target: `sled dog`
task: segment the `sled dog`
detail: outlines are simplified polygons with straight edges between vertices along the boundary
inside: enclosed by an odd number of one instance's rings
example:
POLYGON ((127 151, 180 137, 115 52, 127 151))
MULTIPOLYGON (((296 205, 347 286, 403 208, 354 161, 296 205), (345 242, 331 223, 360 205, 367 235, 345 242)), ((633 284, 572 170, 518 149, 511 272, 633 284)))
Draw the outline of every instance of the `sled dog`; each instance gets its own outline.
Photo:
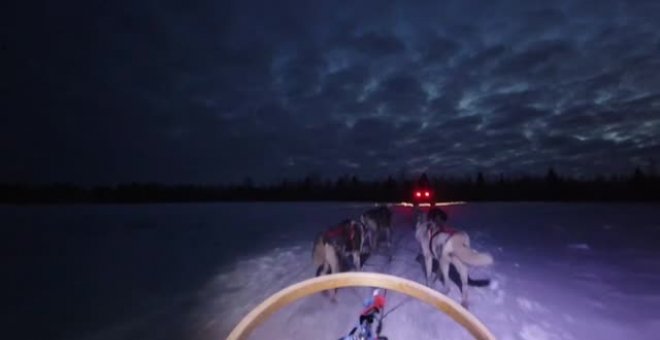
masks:
POLYGON ((431 285, 431 277, 434 259, 438 259, 443 285, 443 290, 447 295, 450 291, 449 280, 449 270, 450 264, 453 264, 459 274, 461 282, 461 304, 467 308, 468 267, 473 266, 487 266, 493 264, 493 259, 490 254, 477 252, 470 247, 470 239, 466 232, 457 230, 444 225, 444 223, 437 223, 431 220, 431 216, 418 216, 418 220, 416 226, 415 238, 419 242, 425 262, 426 280, 427 287, 431 285))
POLYGON ((392 229, 391 222, 392 212, 385 206, 381 206, 367 210, 360 217, 361 223, 368 229, 368 243, 370 251, 374 251, 378 245, 380 239, 384 239, 388 249, 391 249, 392 241, 391 242, 392 229))
POLYGON ((314 242, 312 254, 313 262, 317 271, 316 275, 337 273, 345 270, 344 265, 344 259, 349 256, 352 258, 354 268, 361 271, 360 255, 362 251, 364 243, 363 241, 365 229, 360 223, 354 220, 347 219, 317 235, 314 242))

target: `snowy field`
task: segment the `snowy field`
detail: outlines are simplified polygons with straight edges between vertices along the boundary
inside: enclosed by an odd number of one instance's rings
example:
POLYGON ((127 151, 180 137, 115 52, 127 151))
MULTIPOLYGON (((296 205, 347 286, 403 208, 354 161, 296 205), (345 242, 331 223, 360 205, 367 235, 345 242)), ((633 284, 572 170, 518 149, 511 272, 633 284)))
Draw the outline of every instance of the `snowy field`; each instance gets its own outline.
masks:
MULTIPOLYGON (((224 339, 239 320, 267 296, 291 284, 313 276, 310 247, 315 234, 347 217, 354 217, 374 205, 342 203, 229 203, 217 204, 0 207, 0 249, 2 261, 0 336, 4 339, 188 339, 199 340, 224 339)), ((500 339, 600 339, 660 339, 660 210, 657 204, 480 203, 446 207, 450 225, 469 232, 474 249, 491 253, 496 261, 492 267, 472 270, 470 278, 489 284, 469 288, 470 309, 500 339)), ((318 294, 286 307, 254 331, 252 339, 336 339, 350 331, 368 291, 363 288, 340 289, 337 304, 318 294)), ((383 333, 391 339, 467 339, 469 335, 449 318, 418 301, 390 292, 383 333)), ((364 270, 388 273, 423 282, 423 270, 416 258, 419 251, 413 235, 412 208, 394 207, 394 249, 392 263, 378 253, 368 259, 364 270)), ((459 292, 454 285, 449 295, 458 302, 459 292)))

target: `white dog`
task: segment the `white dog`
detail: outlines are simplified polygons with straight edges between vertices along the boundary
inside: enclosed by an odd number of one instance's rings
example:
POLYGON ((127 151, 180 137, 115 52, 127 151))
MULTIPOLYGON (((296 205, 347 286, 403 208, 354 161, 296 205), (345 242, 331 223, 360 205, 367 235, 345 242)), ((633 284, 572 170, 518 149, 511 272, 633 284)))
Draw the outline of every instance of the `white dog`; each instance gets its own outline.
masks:
POLYGON ((493 259, 491 255, 477 252, 470 247, 470 241, 469 236, 465 232, 452 229, 435 221, 426 220, 421 214, 417 220, 415 236, 421 247, 425 262, 426 278, 426 284, 430 287, 433 262, 434 258, 439 261, 444 293, 448 294, 450 290, 448 282, 449 278, 449 267, 452 263, 460 274, 462 298, 460 303, 467 308, 468 266, 487 266, 493 264, 493 259))

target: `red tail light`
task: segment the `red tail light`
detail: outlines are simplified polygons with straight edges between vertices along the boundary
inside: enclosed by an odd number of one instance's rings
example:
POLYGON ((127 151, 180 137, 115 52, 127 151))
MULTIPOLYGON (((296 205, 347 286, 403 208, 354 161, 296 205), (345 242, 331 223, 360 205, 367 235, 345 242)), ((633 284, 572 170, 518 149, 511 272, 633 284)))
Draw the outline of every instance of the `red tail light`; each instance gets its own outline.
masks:
POLYGON ((427 191, 424 193, 425 197, 429 197, 430 195, 431 194, 427 191))
POLYGON ((417 197, 421 197, 421 191, 420 193, 419 191, 415 193, 416 198, 417 197))

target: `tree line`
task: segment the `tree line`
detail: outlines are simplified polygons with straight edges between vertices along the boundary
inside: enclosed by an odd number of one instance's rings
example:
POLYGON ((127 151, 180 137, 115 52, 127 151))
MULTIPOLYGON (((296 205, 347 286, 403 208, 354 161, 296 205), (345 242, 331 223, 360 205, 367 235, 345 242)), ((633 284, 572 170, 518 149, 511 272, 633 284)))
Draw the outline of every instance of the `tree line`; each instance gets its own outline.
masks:
MULTIPOLYGON (((276 184, 256 185, 248 178, 242 184, 224 185, 166 185, 155 183, 134 183, 111 186, 87 187, 61 183, 48 185, 0 184, 0 203, 20 204, 41 203, 125 203, 180 202, 245 201, 359 201, 392 202, 411 201, 413 191, 418 185, 419 179, 389 176, 379 180, 362 180, 356 176, 345 175, 335 179, 322 179, 317 176, 310 176, 297 180, 284 180, 276 184)), ((550 168, 545 176, 488 177, 481 173, 461 178, 437 177, 428 176, 428 184, 435 192, 437 201, 609 201, 660 201, 660 176, 644 172, 638 168, 628 176, 597 176, 587 179, 562 176, 550 168)))

